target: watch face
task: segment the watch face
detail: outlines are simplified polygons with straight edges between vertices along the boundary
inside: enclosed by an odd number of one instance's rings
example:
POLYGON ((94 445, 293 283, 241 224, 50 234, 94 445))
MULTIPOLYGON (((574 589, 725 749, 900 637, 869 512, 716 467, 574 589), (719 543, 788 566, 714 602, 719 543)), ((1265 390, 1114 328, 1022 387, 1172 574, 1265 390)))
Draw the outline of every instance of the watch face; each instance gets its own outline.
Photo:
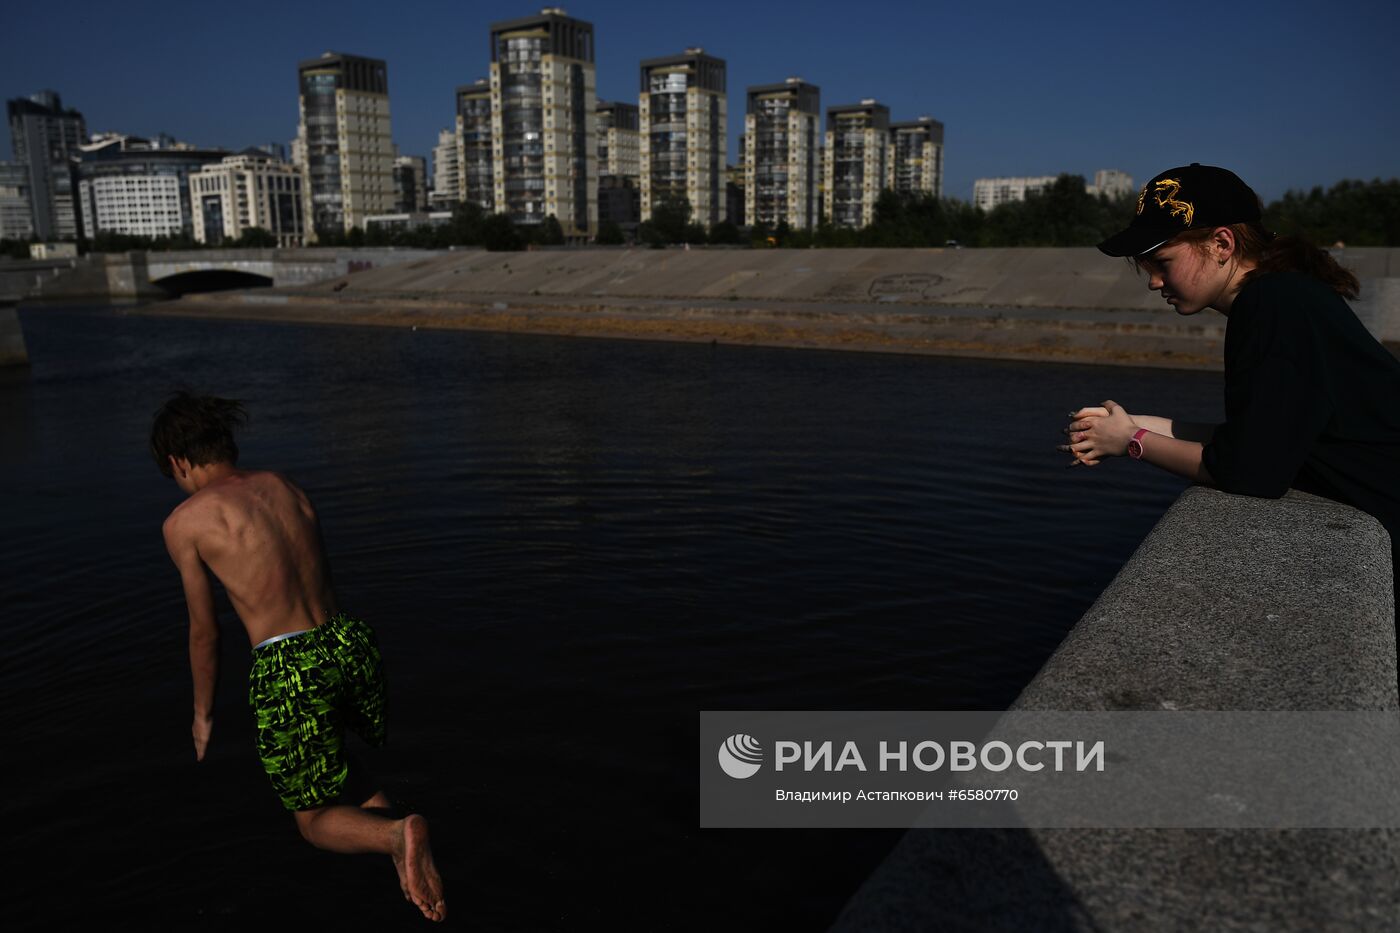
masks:
POLYGON ((1127 448, 1127 452, 1129 456, 1135 459, 1140 459, 1142 452, 1142 446, 1140 440, 1134 439, 1129 441, 1127 448))

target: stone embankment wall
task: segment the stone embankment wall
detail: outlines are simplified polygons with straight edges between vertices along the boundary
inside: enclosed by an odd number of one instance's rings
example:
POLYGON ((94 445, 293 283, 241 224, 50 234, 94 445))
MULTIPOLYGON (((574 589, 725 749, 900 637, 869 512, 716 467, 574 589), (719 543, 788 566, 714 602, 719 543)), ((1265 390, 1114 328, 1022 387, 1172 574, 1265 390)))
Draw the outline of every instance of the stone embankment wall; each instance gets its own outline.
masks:
POLYGON ((296 287, 439 254, 423 250, 314 248, 302 249, 199 250, 160 252, 135 251, 111 254, 93 254, 72 262, 71 270, 59 276, 46 278, 24 292, 25 297, 54 301, 131 301, 160 300, 171 296, 157 284, 162 279, 180 274, 221 270, 241 272, 270 279, 275 286, 296 287))
MULTIPOLYGON (((1164 305, 1126 261, 1107 258, 1093 248, 1039 249, 851 249, 847 250, 643 249, 567 249, 509 253, 461 251, 372 271, 345 284, 345 293, 433 296, 512 295, 535 297, 706 300, 939 307, 1053 308, 1104 310, 1161 310, 1164 305)), ((1400 304, 1400 249, 1350 249, 1334 254, 1364 281, 1358 313, 1372 300, 1389 306, 1400 304)))
MULTIPOLYGON (((468 250, 437 254, 301 287, 199 296, 157 310, 172 313, 345 324, 468 329, 609 338, 674 340, 1180 368, 1220 368, 1226 320, 1212 311, 1183 318, 1158 298, 1126 262, 1108 259, 1092 249, 951 250, 649 250, 600 248, 501 253, 468 250)), ((1344 250, 1337 255, 1361 277, 1364 298, 1353 306, 1376 336, 1400 351, 1400 249, 1344 250)))
POLYGON ((32 294, 46 282, 67 274, 80 260, 73 259, 18 260, 0 259, 0 307, 16 304, 27 295, 32 294))
MULTIPOLYGON (((1013 710, 1397 710, 1393 581, 1389 537, 1376 519, 1347 506, 1292 491, 1282 500, 1252 499, 1195 486, 1182 495, 1014 704, 1013 710)), ((1075 931, 1391 929, 1400 911, 1400 832, 1393 830, 1107 830, 1031 829, 1013 830, 911 830, 847 905, 834 930, 1035 929, 1075 931)))
POLYGON ((5 260, 0 260, 0 368, 27 365, 28 358, 22 330, 15 307, 22 298, 36 289, 44 282, 66 273, 74 266, 76 260, 68 259, 34 260, 5 260))

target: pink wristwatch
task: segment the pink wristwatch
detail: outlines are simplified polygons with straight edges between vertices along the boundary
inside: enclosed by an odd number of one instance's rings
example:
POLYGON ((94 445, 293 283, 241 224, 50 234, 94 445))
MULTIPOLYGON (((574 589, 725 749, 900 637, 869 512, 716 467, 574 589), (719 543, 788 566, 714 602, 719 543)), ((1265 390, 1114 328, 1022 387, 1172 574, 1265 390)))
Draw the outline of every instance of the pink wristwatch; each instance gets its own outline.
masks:
POLYGON ((1143 436, 1149 433, 1148 429, 1138 429, 1128 443, 1127 448, 1127 454, 1134 459, 1141 459, 1144 451, 1142 440, 1143 436))

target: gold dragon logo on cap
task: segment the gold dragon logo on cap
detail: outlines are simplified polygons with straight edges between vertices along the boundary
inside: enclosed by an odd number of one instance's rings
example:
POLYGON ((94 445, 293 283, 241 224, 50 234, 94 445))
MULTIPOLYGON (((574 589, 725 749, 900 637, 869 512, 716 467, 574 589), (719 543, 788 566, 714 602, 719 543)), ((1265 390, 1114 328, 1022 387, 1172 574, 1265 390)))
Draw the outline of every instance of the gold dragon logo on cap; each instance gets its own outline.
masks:
MULTIPOLYGON (((1194 207, 1192 203, 1174 198, 1181 188, 1181 182, 1177 179, 1163 179, 1155 183, 1154 190, 1154 200, 1158 206, 1168 210, 1171 217, 1182 217, 1184 226, 1189 227, 1194 216, 1194 207)), ((1139 211, 1141 211, 1142 197, 1139 201, 1139 211)))

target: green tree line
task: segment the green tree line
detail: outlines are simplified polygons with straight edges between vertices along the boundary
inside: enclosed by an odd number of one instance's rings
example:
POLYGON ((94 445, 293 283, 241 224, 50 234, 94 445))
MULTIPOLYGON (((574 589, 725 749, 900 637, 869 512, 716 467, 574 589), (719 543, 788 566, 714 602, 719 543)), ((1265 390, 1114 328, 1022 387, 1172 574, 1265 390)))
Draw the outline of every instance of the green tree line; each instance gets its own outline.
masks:
MULTIPOLYGON (((862 229, 837 228, 823 220, 814 231, 792 231, 784 224, 772 230, 755 227, 753 243, 793 247, 934 247, 953 241, 967 247, 1091 247, 1121 229, 1134 214, 1136 194, 1116 198, 1086 193, 1082 177, 1062 174, 1044 191, 1029 195, 1026 200, 1002 204, 986 212, 960 201, 921 194, 900 196, 886 189, 877 200, 872 224, 862 229)), ((1347 180, 1324 191, 1320 186, 1307 193, 1290 191, 1264 208, 1264 225, 1276 233, 1297 235, 1322 247, 1331 245, 1400 247, 1400 179, 1368 182, 1347 180)))
MULTIPOLYGON (((860 229, 836 227, 823 218, 814 230, 794 230, 787 224, 757 224, 746 231, 727 220, 709 227, 694 221, 690 205, 683 199, 662 201, 636 230, 635 243, 653 247, 681 244, 798 248, 873 247, 877 248, 940 247, 952 242, 969 247, 1090 247, 1123 227, 1135 209, 1135 195, 1114 198, 1086 193, 1081 176, 1064 174, 1043 191, 985 212, 967 203, 924 194, 900 195, 886 189, 877 200, 872 224, 860 229)), ((1325 190, 1291 191, 1265 207, 1264 224, 1274 232, 1297 235, 1319 245, 1400 247, 1400 180, 1342 181, 1325 190)), ((561 245, 566 241, 559 221, 551 215, 538 225, 516 226, 505 215, 488 213, 474 203, 457 204, 449 223, 405 229, 375 228, 321 236, 317 245, 444 249, 454 246, 477 246, 492 250, 520 250, 532 245, 561 245)), ((117 252, 129 250, 182 250, 208 248, 186 234, 154 238, 105 233, 79 244, 80 252, 117 252)), ((276 246, 276 236, 254 227, 237 240, 218 243, 217 248, 276 246)), ((604 220, 595 239, 601 245, 626 243, 627 238, 616 223, 604 220)), ((29 241, 2 240, 0 255, 27 259, 29 241)))

